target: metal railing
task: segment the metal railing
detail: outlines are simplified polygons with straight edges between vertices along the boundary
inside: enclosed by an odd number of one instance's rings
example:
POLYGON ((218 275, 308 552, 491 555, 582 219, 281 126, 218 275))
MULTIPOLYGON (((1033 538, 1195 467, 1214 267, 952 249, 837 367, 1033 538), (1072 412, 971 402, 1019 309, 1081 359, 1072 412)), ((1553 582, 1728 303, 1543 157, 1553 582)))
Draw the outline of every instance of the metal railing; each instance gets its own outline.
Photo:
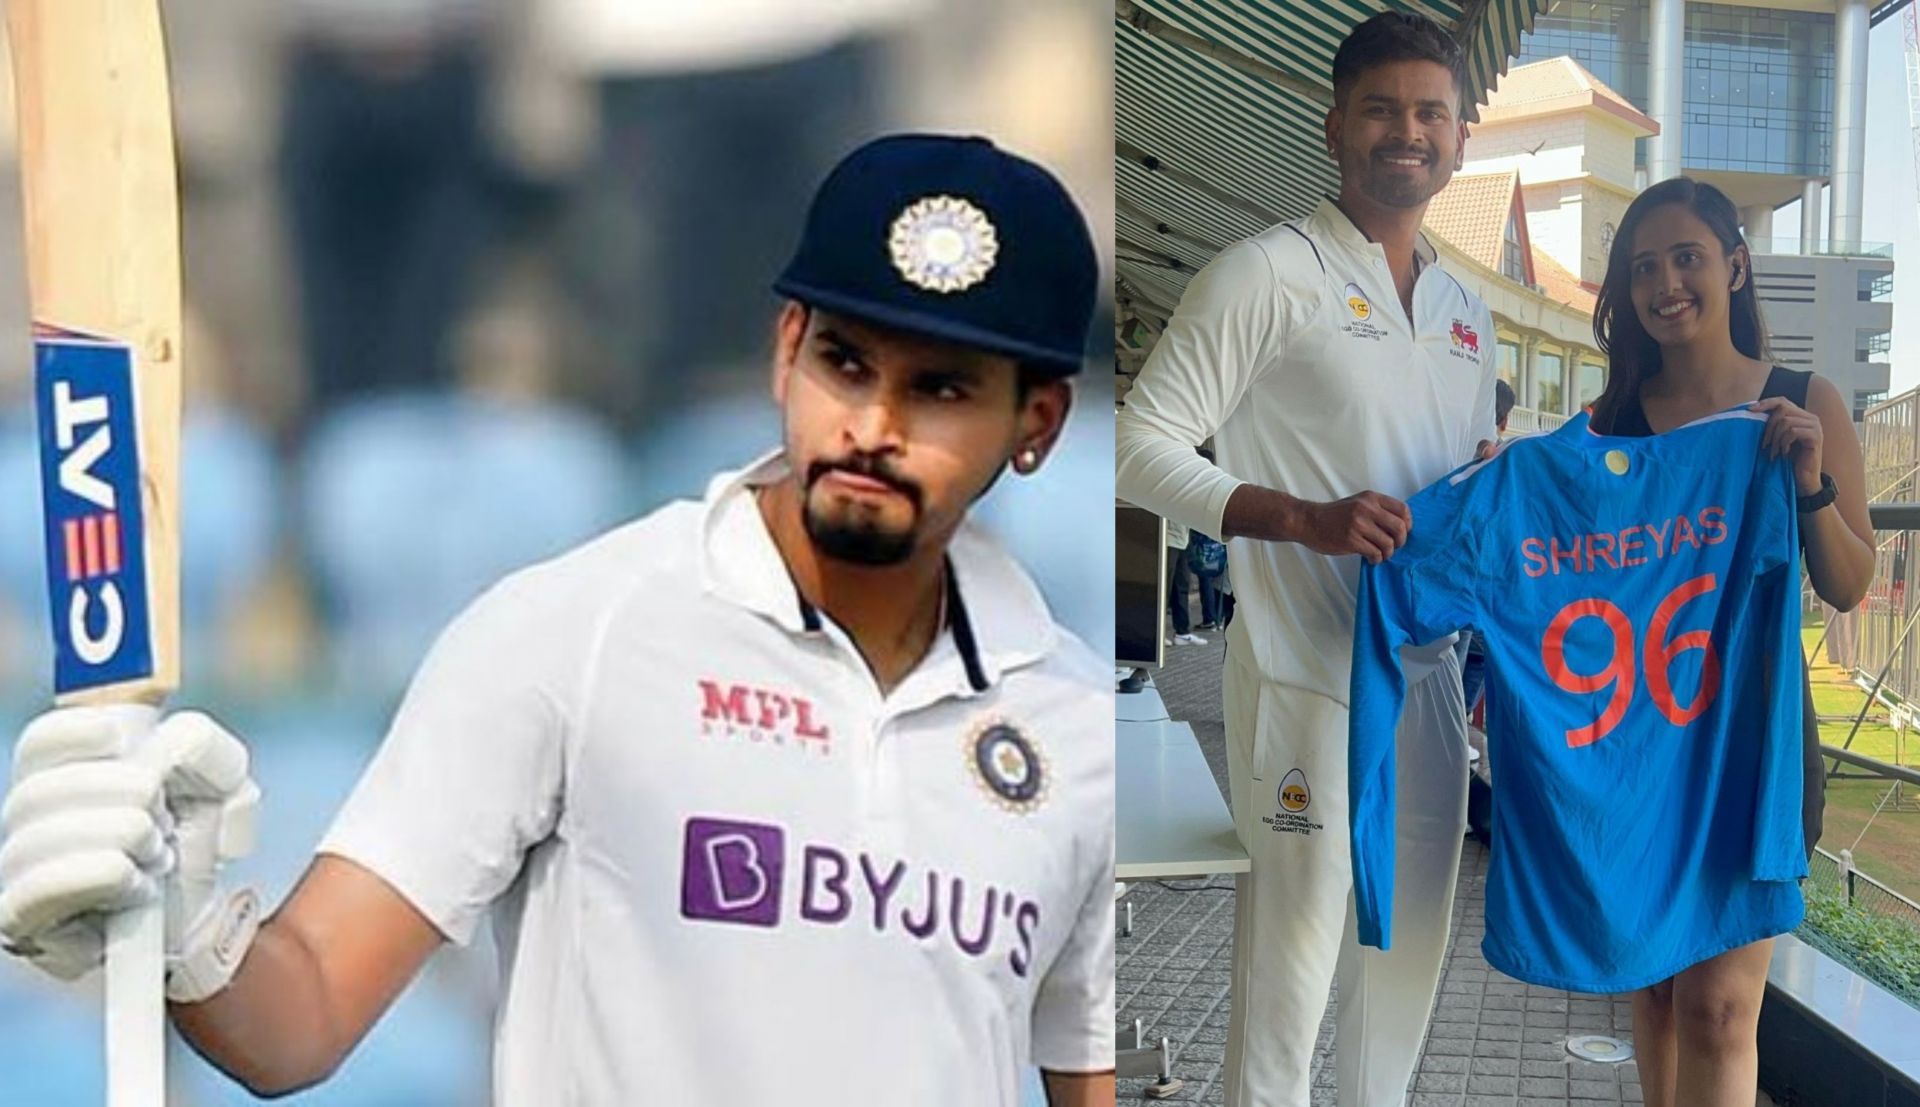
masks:
POLYGON ((1920 931, 1920 904, 1855 868, 1850 850, 1843 849, 1837 855, 1817 846, 1809 865, 1808 883, 1854 908, 1867 913, 1903 921, 1920 931))
POLYGON ((1563 425, 1571 416, 1516 406, 1510 411, 1506 433, 1511 435, 1553 430, 1563 425))

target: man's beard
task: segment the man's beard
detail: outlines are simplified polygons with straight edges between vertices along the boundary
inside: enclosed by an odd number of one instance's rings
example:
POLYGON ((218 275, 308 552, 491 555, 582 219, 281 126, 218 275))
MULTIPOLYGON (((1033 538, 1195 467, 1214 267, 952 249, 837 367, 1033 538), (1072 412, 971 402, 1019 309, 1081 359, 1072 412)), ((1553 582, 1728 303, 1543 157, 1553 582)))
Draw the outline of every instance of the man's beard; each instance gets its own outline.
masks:
POLYGON ((828 558, 862 566, 883 567, 902 563, 913 553, 917 543, 922 494, 918 486, 894 473, 884 461, 857 456, 841 460, 813 462, 806 475, 802 509, 804 528, 818 552, 828 558), (842 508, 836 515, 818 506, 813 498, 813 488, 821 478, 836 469, 886 483, 910 502, 913 520, 903 529, 888 529, 875 517, 857 507, 842 508))
POLYGON ((1438 152, 1415 155, 1403 150, 1381 149, 1364 154, 1354 154, 1345 171, 1354 178, 1361 192, 1376 203, 1392 208, 1412 208, 1426 202, 1443 187, 1439 172, 1438 152), (1383 165, 1379 159, 1393 156, 1425 156, 1429 160, 1424 172, 1409 174, 1395 171, 1383 165))

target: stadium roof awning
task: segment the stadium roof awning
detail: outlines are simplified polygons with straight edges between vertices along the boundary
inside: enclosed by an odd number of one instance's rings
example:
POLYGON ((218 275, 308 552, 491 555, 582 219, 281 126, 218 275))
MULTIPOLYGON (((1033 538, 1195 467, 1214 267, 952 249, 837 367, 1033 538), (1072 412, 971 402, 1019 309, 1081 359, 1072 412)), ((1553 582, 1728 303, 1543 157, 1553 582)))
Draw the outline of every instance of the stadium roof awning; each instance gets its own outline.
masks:
POLYGON ((1335 168, 1323 151, 1322 119, 1331 99, 1332 54, 1354 25, 1383 10, 1423 12, 1450 28, 1468 55, 1470 86, 1482 102, 1546 0, 1147 0, 1116 0, 1116 221, 1120 314, 1157 323, 1171 313, 1192 274, 1224 246, 1284 219, 1301 218, 1337 186, 1335 168))

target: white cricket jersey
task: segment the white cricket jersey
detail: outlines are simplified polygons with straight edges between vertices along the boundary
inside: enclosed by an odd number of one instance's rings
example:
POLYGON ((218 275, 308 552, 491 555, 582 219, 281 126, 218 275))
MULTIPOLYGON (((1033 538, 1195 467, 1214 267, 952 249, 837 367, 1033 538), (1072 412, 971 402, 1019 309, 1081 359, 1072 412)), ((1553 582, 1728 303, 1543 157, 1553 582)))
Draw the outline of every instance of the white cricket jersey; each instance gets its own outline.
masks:
POLYGON ((981 533, 964 527, 951 545, 945 631, 916 670, 884 696, 848 635, 800 598, 756 505, 753 488, 786 476, 780 455, 715 479, 704 502, 679 502, 496 586, 447 629, 418 674, 383 746, 320 849, 358 862, 393 885, 453 941, 465 943, 492 909, 504 964, 495 1053, 495 1103, 507 1107, 638 1104, 656 1097, 697 1107, 771 1103, 1018 1105, 1023 1066, 1092 1072, 1113 1068, 1113 723, 1106 665, 1053 621, 1027 575, 981 533))
MULTIPOLYGON (((1495 336, 1490 311, 1437 263, 1424 241, 1410 326, 1382 250, 1328 199, 1305 221, 1281 224, 1227 248, 1193 279, 1120 412, 1117 425, 1117 493, 1121 498, 1210 535, 1220 534, 1224 507, 1233 490, 1246 481, 1320 503, 1371 490, 1403 500, 1471 457, 1477 442, 1494 437, 1495 336), (1193 451, 1211 435, 1218 467, 1193 451)), ((1228 629, 1229 651, 1268 679, 1347 701, 1359 557, 1318 555, 1302 545, 1235 538, 1228 545, 1239 616, 1228 629)))

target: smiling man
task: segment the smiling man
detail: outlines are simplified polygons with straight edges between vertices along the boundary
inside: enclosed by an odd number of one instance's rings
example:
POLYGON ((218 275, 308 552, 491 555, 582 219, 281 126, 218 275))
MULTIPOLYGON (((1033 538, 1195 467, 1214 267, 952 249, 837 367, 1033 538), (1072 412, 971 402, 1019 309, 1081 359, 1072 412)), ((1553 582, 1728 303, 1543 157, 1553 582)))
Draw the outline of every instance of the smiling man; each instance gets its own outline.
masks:
POLYGON ((1095 298, 1096 260, 1083 216, 1052 175, 979 139, 899 135, 853 152, 819 189, 798 252, 782 277, 771 385, 784 415, 784 448, 712 482, 704 501, 677 503, 498 584, 447 629, 418 674, 383 746, 287 903, 262 926, 250 894, 215 895, 217 860, 251 806, 244 748, 204 715, 172 715, 143 763, 111 761, 118 716, 95 708, 50 712, 27 728, 8 812, 0 934, 50 972, 71 976, 99 962, 97 914, 166 891, 178 925, 169 934, 173 1023, 202 1054, 257 1092, 280 1093, 325 1079, 444 941, 466 942, 491 913, 506 963, 496 1030, 494 1101, 504 1107, 619 1105, 659 1098, 704 1107, 778 1103, 1017 1105, 1025 1065, 1041 1066, 1055 1107, 1113 1104, 1112 721, 1105 665, 1054 621, 1025 572, 965 518, 1006 467, 1032 476, 1061 434, 1095 298))
POLYGON ((1440 972, 1465 822, 1467 748, 1458 664, 1451 649, 1430 649, 1409 664, 1412 687, 1398 737, 1398 883, 1390 953, 1359 947, 1351 913, 1346 744, 1348 689, 1359 561, 1388 558, 1406 541, 1411 519, 1402 500, 1466 460, 1494 433, 1493 325, 1488 309, 1443 270, 1419 232, 1427 204, 1462 163, 1465 67, 1457 44, 1437 25, 1417 15, 1381 14, 1358 26, 1336 52, 1324 141, 1340 172, 1340 190, 1304 220, 1279 225, 1227 248, 1194 279, 1126 401, 1117 430, 1117 489, 1120 497, 1201 532, 1228 537, 1239 616, 1229 627, 1224 692, 1232 813, 1254 867, 1238 884, 1232 1010, 1224 1082, 1234 1107, 1306 1105, 1314 1041, 1337 971, 1339 1000, 1335 1055, 1340 1105, 1403 1104, 1440 972), (1217 466, 1193 451, 1211 436, 1217 466))

